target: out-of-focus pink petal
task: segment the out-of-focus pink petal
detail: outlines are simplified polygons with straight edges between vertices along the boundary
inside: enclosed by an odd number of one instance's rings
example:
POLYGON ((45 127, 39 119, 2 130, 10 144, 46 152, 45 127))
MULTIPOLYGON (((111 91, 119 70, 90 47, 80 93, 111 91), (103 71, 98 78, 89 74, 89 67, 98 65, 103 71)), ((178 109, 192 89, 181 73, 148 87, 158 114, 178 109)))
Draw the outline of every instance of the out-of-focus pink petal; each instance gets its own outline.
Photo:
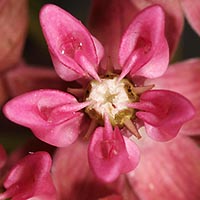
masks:
POLYGON ((190 101, 185 98, 181 95, 177 93, 171 91, 163 90, 152 90, 144 93, 140 96, 140 101, 132 104, 133 107, 140 110, 136 114, 137 117, 144 121, 145 128, 148 135, 154 139, 160 141, 164 141, 169 140, 175 137, 182 126, 186 122, 190 120, 194 117, 195 112, 194 108, 190 102, 190 101))
POLYGON ((200 59, 192 59, 182 62, 178 62, 170 66, 166 73, 163 77, 156 79, 152 80, 148 80, 147 79, 146 84, 155 84, 155 88, 162 89, 166 89, 174 91, 179 93, 183 95, 189 99, 195 107, 196 113, 195 117, 190 121, 185 124, 184 125, 181 130, 183 134, 190 135, 199 135, 200 125, 200 100, 199 102, 200 96, 200 81, 199 77, 200 71, 200 59))
POLYGON ((166 35, 169 46, 170 51, 170 55, 173 55, 179 42, 182 31, 183 30, 184 18, 181 6, 179 0, 170 0, 166 1, 160 0, 147 0, 149 1, 143 0, 129 0, 131 1, 133 5, 135 10, 132 12, 140 11, 145 8, 151 5, 155 5, 156 4, 161 6, 164 10, 166 15, 165 20, 166 18, 165 29, 165 35, 166 35))
POLYGON ((65 146, 75 141, 81 131, 81 125, 83 114, 77 111, 83 108, 89 104, 88 102, 82 103, 78 103, 76 99, 70 94, 55 90, 39 90, 37 91, 33 91, 17 97, 13 99, 6 104, 4 108, 4 112, 7 117, 12 121, 19 124, 27 127, 31 129, 36 136, 43 141, 56 146, 65 146))
POLYGON ((118 52, 120 40, 123 33, 126 29, 128 25, 131 21, 134 14, 134 10, 132 5, 130 1, 128 0, 121 1, 121 0, 96 0, 92 1, 92 11, 90 17, 89 24, 89 28, 92 33, 98 38, 103 45, 105 49, 105 55, 107 56, 103 57, 108 60, 104 60, 105 65, 106 65, 110 64, 109 68, 112 68, 119 69, 118 58, 118 52))
POLYGON ((65 80, 69 81, 70 80, 77 79, 81 77, 89 75, 98 80, 99 78, 97 72, 96 72, 99 60, 97 52, 102 51, 103 48, 95 49, 100 46, 94 44, 93 38, 84 26, 80 22, 67 12, 60 8, 54 5, 49 4, 44 6, 41 10, 40 15, 40 21, 44 35, 46 39, 50 52, 52 55, 52 59, 59 75, 65 80), (62 74, 62 68, 64 68, 63 71, 68 71, 69 75, 66 73, 62 74))
POLYGON ((4 76, 2 74, 0 77, 0 108, 2 106, 9 97, 8 90, 6 88, 6 84, 4 80, 4 76))
POLYGON ((1 40, 0 45, 0 71, 2 71, 12 66, 16 63, 17 63, 21 56, 24 43, 26 37, 28 17, 28 13, 27 0, 21 0, 17 1, 13 0, 3 0, 0 4, 0 36, 1 40))
MULTIPOLYGON (((118 127, 115 127, 114 131, 110 127, 109 129, 105 124, 105 128, 101 127, 97 128, 94 133, 89 144, 88 155, 90 165, 96 176, 100 179, 106 182, 110 182, 115 180, 120 174, 125 173, 129 171, 134 169, 137 165, 139 161, 139 152, 135 144, 127 139, 127 140, 124 139, 118 127)), ((108 126, 112 126, 109 123, 108 126)))
POLYGON ((53 165, 52 170, 52 175, 58 194, 58 199, 80 200, 80 196, 82 200, 96 200, 101 197, 109 195, 114 193, 116 189, 111 187, 104 183, 99 182, 93 175, 88 165, 87 158, 87 144, 79 141, 76 141, 75 143, 67 147, 58 149, 54 157, 53 165), (73 152, 73 157, 72 155, 73 152))
POLYGON ((49 88, 54 89, 65 89, 65 82, 61 80, 55 72, 54 70, 46 68, 42 66, 29 66, 26 64, 22 62, 23 63, 20 63, 14 68, 6 73, 4 77, 4 80, 9 93, 9 96, 12 97, 17 96, 24 93, 32 90, 49 88))
POLYGON ((147 137, 142 139, 138 142, 140 147, 141 153, 141 160, 138 166, 135 170, 128 174, 128 178, 133 189, 136 193, 139 199, 146 200, 153 200, 158 199, 167 200, 171 199, 178 200, 195 200, 200 199, 200 195, 199 191, 200 185, 200 158, 199 160, 200 151, 199 147, 190 139, 183 136, 177 136, 174 140, 164 143, 159 143, 150 139, 147 137))
POLYGON ((102 198, 98 199, 101 200, 123 200, 122 196, 118 195, 109 195, 109 196, 102 198))
POLYGON ((14 200, 26 200, 30 198, 32 199, 33 197, 41 199, 41 198, 55 200, 56 198, 56 192, 51 178, 50 171, 52 163, 51 159, 48 153, 44 152, 36 152, 25 157, 21 160, 12 168, 4 182, 4 186, 6 189, 5 193, 0 194, 0 199, 11 198, 14 200))
POLYGON ((138 75, 143 76, 149 78, 153 78, 161 76, 166 70, 168 65, 169 59, 169 54, 168 45, 164 33, 164 23, 165 21, 164 16, 164 12, 160 6, 153 6, 146 9, 139 13, 130 25, 127 30, 123 36, 119 51, 119 62, 122 67, 122 72, 121 76, 122 78, 130 72, 130 76, 138 75))
POLYGON ((197 33, 200 35, 200 25, 199 21, 200 17, 200 4, 199 0, 180 0, 182 6, 186 17, 192 27, 196 32, 197 33))
POLYGON ((0 170, 5 164, 7 159, 7 155, 2 145, 0 145, 0 170))
POLYGON ((100 62, 102 59, 104 55, 104 48, 100 42, 101 41, 98 41, 93 35, 92 37, 96 50, 96 52, 98 60, 97 63, 101 63, 100 62))

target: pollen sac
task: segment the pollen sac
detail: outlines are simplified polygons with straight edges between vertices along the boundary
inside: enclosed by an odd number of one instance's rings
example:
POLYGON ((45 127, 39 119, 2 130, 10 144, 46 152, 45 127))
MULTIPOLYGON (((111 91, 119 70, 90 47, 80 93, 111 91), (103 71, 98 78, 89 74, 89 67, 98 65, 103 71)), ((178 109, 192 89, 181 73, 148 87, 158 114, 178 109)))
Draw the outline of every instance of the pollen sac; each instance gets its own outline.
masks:
POLYGON ((134 87, 132 83, 126 79, 123 79, 119 81, 117 76, 111 75, 106 75, 105 77, 101 79, 101 83, 95 80, 91 81, 86 91, 86 101, 91 101, 92 103, 87 107, 86 107, 85 111, 89 116, 91 118, 95 120, 98 124, 103 125, 104 123, 104 118, 105 114, 108 116, 110 121, 113 126, 117 126, 116 125, 123 128, 125 120, 129 119, 133 119, 135 116, 135 110, 132 108, 128 108, 127 104, 132 102, 136 102, 139 98, 135 92, 134 94, 134 87))
POLYGON ((133 84, 129 83, 131 82, 126 79, 124 79, 122 80, 124 84, 124 88, 128 96, 128 98, 132 101, 130 102, 134 102, 138 101, 139 97, 138 96, 134 91, 134 87, 133 84))

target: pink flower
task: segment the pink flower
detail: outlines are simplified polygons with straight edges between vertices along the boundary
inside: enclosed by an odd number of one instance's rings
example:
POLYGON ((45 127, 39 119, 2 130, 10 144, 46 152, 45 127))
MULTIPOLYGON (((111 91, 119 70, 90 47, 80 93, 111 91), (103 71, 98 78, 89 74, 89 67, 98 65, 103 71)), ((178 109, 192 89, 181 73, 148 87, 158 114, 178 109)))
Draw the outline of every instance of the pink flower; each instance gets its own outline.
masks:
POLYGON ((0 53, 1 51, 0 60, 0 71, 2 72, 16 64, 21 56, 25 40, 25 36, 27 31, 28 19, 27 4, 27 0, 21 0, 17 3, 13 0, 1 0, 0 4, 0 8, 1 12, 0 15, 1 20, 0 23, 1 28, 0 35, 1 40, 2 40, 0 44, 0 53))
POLYGON ((27 31, 28 25, 27 27, 28 22, 27 9, 27 0, 19 0, 21 1, 17 2, 14 0, 1 0, 0 3, 0 11, 1 9, 0 16, 0 28, 1 26, 0 35, 1 40, 0 47, 0 74, 0 105, 2 105, 7 100, 9 95, 7 89, 4 85, 4 74, 8 71, 17 63, 21 56, 25 40, 25 36, 27 31))
POLYGON ((0 194, 0 200, 11 198, 14 200, 39 199, 45 200, 48 199, 56 200, 56 194, 54 186, 52 180, 50 172, 51 167, 52 163, 50 156, 47 152, 36 152, 26 156, 15 164, 9 171, 4 181, 4 185, 5 191, 0 194))
POLYGON ((170 54, 173 55, 174 52, 180 39, 180 37, 184 27, 184 24, 185 18, 198 35, 200 35, 200 26, 199 22, 200 14, 200 4, 198 0, 192 0, 194 1, 186 0, 174 0, 173 3, 172 3, 168 1, 156 0, 152 0, 148 1, 144 0, 139 1, 137 0, 128 0, 125 2, 128 2, 132 4, 131 8, 129 9, 132 9, 132 15, 140 10, 141 10, 151 5, 157 4, 161 6, 164 10, 166 14, 166 28, 165 30, 170 50, 170 54))
POLYGON ((52 170, 52 177, 56 188, 58 200, 89 200, 87 199, 94 200, 126 200, 130 199, 131 200, 135 200, 132 190, 128 185, 127 179, 125 176, 121 176, 115 181, 111 183, 105 183, 98 180, 91 171, 87 161, 87 144, 81 141, 77 141, 70 146, 63 148, 58 148, 54 156, 52 170), (71 156, 71 152, 73 152, 73 156, 71 156))
MULTIPOLYGON (((156 78, 164 74, 167 69, 169 58, 168 46, 164 33, 164 13, 161 7, 156 5, 147 8, 138 14, 130 24, 122 36, 120 42, 110 46, 105 46, 105 50, 97 39, 89 33, 87 29, 75 18, 60 8, 54 5, 47 5, 41 10, 40 17, 40 21, 56 71, 61 78, 67 81, 73 81, 77 83, 78 88, 68 88, 68 93, 55 90, 45 90, 33 91, 17 97, 12 100, 5 105, 4 110, 5 115, 11 120, 17 123, 30 128, 38 138, 48 143, 59 147, 63 147, 73 143, 78 137, 78 136, 86 131, 85 136, 87 139, 92 133, 92 136, 89 144, 88 155, 90 165, 96 176, 104 181, 109 182, 114 180, 122 173, 126 173, 134 169, 137 165, 139 161, 139 152, 136 145, 129 137, 132 133, 138 139, 142 137, 138 129, 142 126, 144 126, 148 135, 155 140, 162 141, 166 141, 175 137, 184 123, 191 119, 194 115, 194 109, 191 103, 185 98, 179 94, 168 90, 151 90, 155 84, 148 85, 144 85, 144 80, 156 78), (74 94, 78 99, 71 95, 74 94)), ((114 34, 113 40, 118 41, 114 34)))
POLYGON ((0 18, 0 28, 1 26, 0 35, 1 40, 0 47, 0 103, 0 107, 8 99, 28 91, 35 89, 39 89, 48 87, 51 88, 63 88, 63 84, 59 78, 55 73, 55 71, 41 67, 37 66, 38 68, 31 66, 29 66, 22 61, 22 53, 27 34, 28 24, 28 0, 20 0, 17 2, 14 0, 1 0, 0 5, 0 11, 1 9, 0 18), (50 80, 51 84, 47 84, 50 80))

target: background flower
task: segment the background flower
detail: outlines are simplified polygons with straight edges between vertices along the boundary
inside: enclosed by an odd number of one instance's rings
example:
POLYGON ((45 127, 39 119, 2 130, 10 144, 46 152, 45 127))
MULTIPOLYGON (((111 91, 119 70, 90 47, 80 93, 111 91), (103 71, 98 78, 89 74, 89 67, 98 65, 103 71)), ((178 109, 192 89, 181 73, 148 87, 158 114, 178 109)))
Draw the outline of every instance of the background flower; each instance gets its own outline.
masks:
POLYGON ((0 11, 1 9, 0 18, 0 23, 1 27, 0 36, 2 41, 0 45, 0 103, 0 107, 7 100, 10 98, 31 90, 41 88, 46 88, 46 86, 60 88, 64 88, 63 83, 57 76, 53 70, 45 68, 44 66, 30 65, 23 61, 24 48, 28 32, 29 13, 28 12, 28 0, 19 0, 17 4, 16 1, 10 0, 2 0, 0 4, 0 11))

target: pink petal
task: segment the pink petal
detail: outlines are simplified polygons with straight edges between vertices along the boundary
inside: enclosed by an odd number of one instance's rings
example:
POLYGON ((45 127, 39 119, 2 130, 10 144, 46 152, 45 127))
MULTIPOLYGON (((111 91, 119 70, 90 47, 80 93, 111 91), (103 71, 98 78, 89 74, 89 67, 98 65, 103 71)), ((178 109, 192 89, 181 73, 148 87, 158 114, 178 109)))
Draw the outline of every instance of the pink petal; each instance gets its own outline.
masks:
POLYGON ((68 81, 74 80, 87 75, 88 74, 99 81, 99 78, 96 72, 99 60, 97 52, 102 51, 103 48, 95 49, 100 46, 94 44, 93 38, 84 26, 80 22, 67 12, 60 8, 54 5, 49 4, 45 6, 41 9, 40 16, 40 21, 44 35, 46 39, 55 67, 60 77, 68 81))
POLYGON ((169 59, 168 45, 164 33, 164 13, 160 6, 153 6, 146 9, 139 13, 130 25, 127 30, 123 36, 119 51, 119 62, 122 67, 122 71, 121 78, 125 76, 130 72, 130 76, 138 75, 143 76, 149 78, 153 78, 161 76, 166 70, 168 65, 169 59))
POLYGON ((191 101, 195 108, 196 112, 196 114, 194 118, 190 121, 185 124, 184 125, 181 130, 183 134, 190 135, 199 135, 200 125, 199 120, 200 122, 200 94, 199 90, 200 86, 200 81, 199 77, 200 69, 200 59, 191 59, 186 61, 173 64, 168 70, 166 74, 162 77, 157 79, 147 81, 146 84, 155 84, 155 87, 161 89, 167 89, 178 92, 186 97, 191 101))
POLYGON ((128 139, 123 138, 120 131, 118 127, 115 127, 114 132, 112 129, 108 129, 108 127, 102 128, 104 127, 98 127, 95 131, 90 142, 88 152, 88 156, 90 165, 96 176, 100 179, 106 182, 110 182, 115 180, 121 173, 126 173, 129 171, 134 169, 139 161, 139 152, 135 144, 128 139))
POLYGON ((28 9, 27 5, 28 1, 26 0, 14 1, 16 0, 1 0, 0 7, 0 28, 1 26, 0 35, 1 40, 0 45, 0 70, 1 72, 6 69, 10 67, 14 66, 15 63, 19 61, 21 56, 24 44, 26 37, 27 28, 28 20, 28 9))
POLYGON ((8 198, 12 197, 13 200, 24 200, 35 197, 35 198, 44 199, 50 199, 54 200, 56 199, 55 190, 51 177, 50 172, 50 170, 52 162, 50 157, 48 153, 44 152, 39 152, 28 155, 21 160, 12 168, 7 177, 4 183, 4 188, 5 186, 6 190, 4 193, 0 194, 0 199, 8 198))
POLYGON ((53 163, 52 172, 53 179, 58 193, 58 199, 83 200, 96 200, 102 197, 109 196, 109 195, 117 193, 122 190, 125 190, 126 186, 123 181, 119 180, 115 183, 109 184, 103 183, 96 179, 92 173, 88 165, 87 158, 87 144, 82 141, 77 141, 70 146, 63 148, 58 148, 55 155, 53 163), (125 187, 120 187, 123 185, 125 187))
POLYGON ((118 58, 118 53, 119 43, 121 39, 122 34, 126 29, 128 25, 131 21, 134 14, 134 8, 129 0, 108 0, 110 1, 104 0, 93 0, 92 3, 92 11, 90 16, 89 25, 90 30, 100 41, 103 45, 105 49, 105 52, 106 56, 104 57, 105 71, 109 62, 109 67, 112 68, 119 69, 118 58))
POLYGON ((196 32, 197 33, 200 35, 200 25, 199 21, 200 17, 200 4, 199 0, 192 0, 194 1, 188 0, 182 0, 180 1, 182 6, 187 19, 192 27, 196 32))
POLYGON ((168 200, 196 200, 200 199, 200 195, 199 191, 200 185, 200 158, 199 160, 200 151, 199 147, 190 139, 183 136, 182 137, 178 136, 173 140, 169 142, 165 143, 159 143, 154 141, 147 138, 140 140, 138 145, 140 146, 142 156, 141 161, 135 171, 129 172, 128 178, 133 189, 137 194, 138 198, 144 200, 153 200, 157 199, 168 200))
POLYGON ((78 103, 76 99, 72 96, 70 94, 59 91, 53 90, 39 90, 24 94, 13 99, 6 104, 4 108, 4 112, 7 117, 12 121, 19 124, 27 127, 31 129, 35 135, 37 137, 43 141, 56 146, 65 146, 70 144, 75 141, 81 131, 80 125, 81 126, 83 114, 77 111, 83 108, 89 104, 88 102, 82 103, 78 103))
POLYGON ((140 11, 145 8, 151 5, 155 5, 156 4, 161 6, 165 12, 165 22, 166 20, 165 27, 165 33, 169 45, 170 53, 171 57, 173 55, 179 42, 180 38, 183 28, 184 22, 184 18, 181 6, 180 5, 180 0, 173 0, 173 2, 169 1, 157 0, 151 0, 145 1, 147 0, 130 0, 132 3, 135 9, 134 11, 132 12, 136 12, 135 10, 140 11))
POLYGON ((100 200, 123 200, 122 196, 118 195, 112 195, 102 198, 98 199, 100 200))
POLYGON ((10 97, 18 96, 19 95, 29 91, 38 89, 47 88, 64 89, 66 86, 66 82, 62 81, 55 72, 54 70, 46 68, 42 66, 29 66, 25 63, 21 62, 14 68, 6 73, 4 78, 6 86, 8 89, 10 97))
POLYGON ((151 137, 156 140, 163 141, 169 140, 175 137, 178 133, 182 125, 186 122, 192 119, 195 113, 194 109, 191 103, 185 98, 179 94, 171 91, 163 90, 152 90, 146 92, 142 94, 140 98, 140 102, 132 104, 132 108, 133 107, 140 110, 136 114, 137 117, 144 121, 145 126, 147 134, 151 137))
POLYGON ((7 155, 5 150, 4 149, 2 145, 0 145, 0 169, 4 166, 7 160, 7 155))

